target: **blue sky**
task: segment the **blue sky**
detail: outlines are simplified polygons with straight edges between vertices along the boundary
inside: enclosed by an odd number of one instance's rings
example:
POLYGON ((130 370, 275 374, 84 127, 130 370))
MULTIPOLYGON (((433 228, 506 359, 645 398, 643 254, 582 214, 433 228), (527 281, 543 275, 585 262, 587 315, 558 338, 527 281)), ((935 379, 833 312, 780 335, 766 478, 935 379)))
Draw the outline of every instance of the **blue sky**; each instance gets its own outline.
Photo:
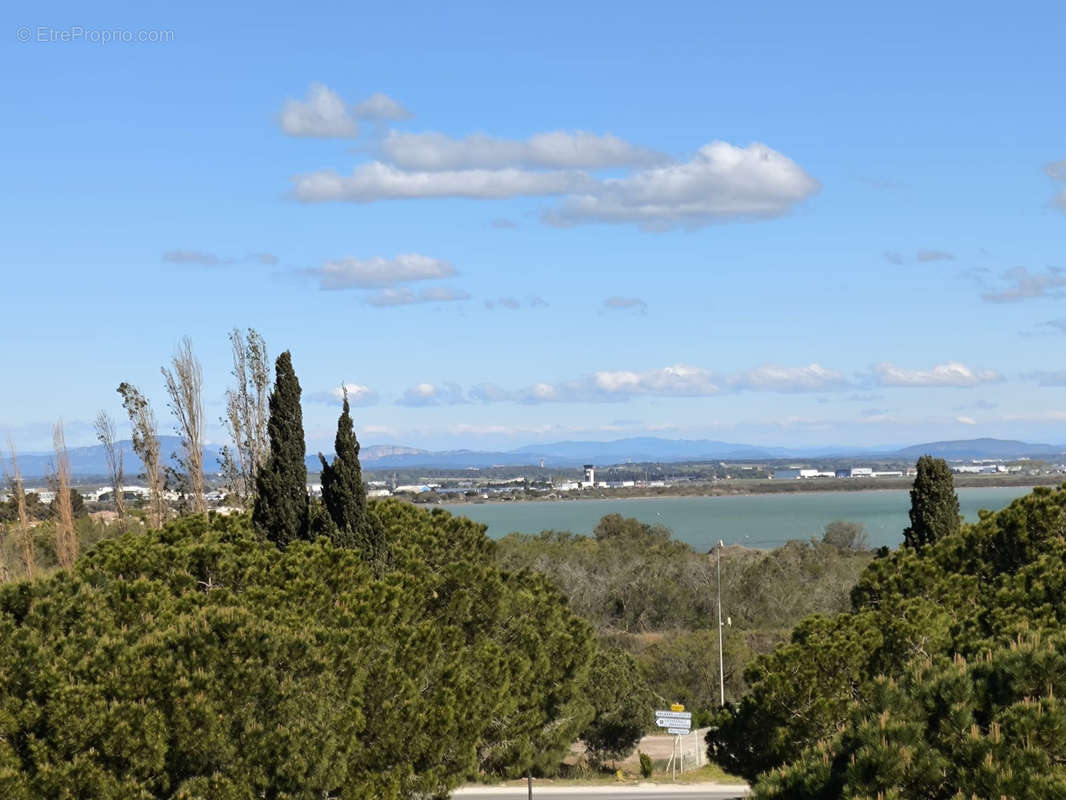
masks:
POLYGON ((92 444, 91 420, 101 407, 120 417, 117 383, 133 381, 151 397, 168 431, 160 367, 187 334, 204 365, 207 416, 219 418, 229 370, 228 330, 252 326, 276 353, 289 348, 305 393, 305 427, 314 448, 331 443, 338 407, 329 390, 352 383, 361 441, 431 447, 511 447, 539 440, 657 435, 797 446, 890 444, 987 435, 1066 443, 1066 84, 1061 71, 1066 12, 1060 4, 897 3, 877 9, 856 4, 544 3, 513 9, 497 3, 283 4, 44 4, 6 5, 7 42, 0 52, 8 118, 2 132, 8 190, 2 197, 4 328, 0 425, 23 450, 46 449, 54 420, 65 419, 68 444, 92 444))

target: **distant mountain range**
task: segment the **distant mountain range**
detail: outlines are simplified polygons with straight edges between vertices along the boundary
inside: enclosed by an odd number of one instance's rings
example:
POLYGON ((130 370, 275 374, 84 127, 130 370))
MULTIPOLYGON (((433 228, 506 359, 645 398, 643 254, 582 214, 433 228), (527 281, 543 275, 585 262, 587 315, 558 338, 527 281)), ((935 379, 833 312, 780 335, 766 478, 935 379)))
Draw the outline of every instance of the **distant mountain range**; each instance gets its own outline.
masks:
MULTIPOLYGON (((1052 458, 1066 455, 1066 446, 986 438, 925 443, 902 448, 813 447, 804 449, 755 446, 711 440, 677 440, 652 437, 635 437, 604 442, 584 441, 565 441, 532 445, 507 451, 484 451, 472 450, 432 451, 393 445, 374 445, 361 448, 361 459, 365 468, 372 470, 416 468, 456 469, 540 465, 553 468, 576 467, 588 463, 604 466, 628 462, 643 463, 721 460, 754 460, 876 457, 914 459, 925 454, 951 459, 1039 457, 1052 458)), ((70 449, 72 474, 77 478, 100 477, 107 473, 104 447, 98 445, 70 449)), ((52 453, 26 453, 17 455, 20 468, 26 479, 41 479, 51 471, 54 459, 52 453)), ((127 476, 137 476, 143 469, 128 440, 119 443, 127 476)), ((168 464, 174 464, 173 454, 180 450, 180 439, 164 435, 161 439, 161 451, 168 464)), ((221 448, 210 446, 204 448, 204 464, 209 473, 217 469, 221 448)), ((317 472, 321 469, 316 451, 311 451, 307 458, 308 471, 317 472)))

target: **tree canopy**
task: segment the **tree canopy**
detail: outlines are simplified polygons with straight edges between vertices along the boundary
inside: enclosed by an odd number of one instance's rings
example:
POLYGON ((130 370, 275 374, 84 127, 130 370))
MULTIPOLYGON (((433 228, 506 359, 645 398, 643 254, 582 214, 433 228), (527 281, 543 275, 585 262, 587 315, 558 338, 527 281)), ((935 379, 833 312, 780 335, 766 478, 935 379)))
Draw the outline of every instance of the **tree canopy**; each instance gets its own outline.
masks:
POLYGON ((1066 762, 1062 759, 1066 714, 1058 699, 1066 689, 1065 607, 1061 601, 1066 583, 1066 490, 1037 489, 997 513, 982 512, 980 520, 929 542, 919 551, 909 546, 872 562, 852 592, 853 611, 833 617, 811 617, 796 628, 789 643, 756 660, 747 672, 752 691, 739 703, 718 717, 708 739, 712 755, 727 767, 757 781, 755 795, 764 798, 1045 797, 1066 796, 1066 762))
POLYGON ((255 478, 256 495, 252 518, 256 528, 266 537, 283 547, 294 541, 308 538, 308 498, 306 484, 305 444, 300 401, 301 389, 293 368, 290 353, 286 350, 277 359, 275 369, 275 385, 269 400, 269 418, 268 422, 269 452, 265 463, 259 468, 255 478))
POLYGON ((954 488, 951 472, 945 460, 923 455, 917 462, 917 473, 910 494, 911 504, 909 515, 911 524, 904 531, 904 545, 918 550, 958 531, 961 524, 960 506, 954 488))
POLYGON ((593 649, 591 633, 541 577, 498 570, 483 527, 440 511, 429 513, 394 501, 370 507, 390 545, 387 569, 377 576, 356 552, 325 541, 293 541, 283 551, 257 534, 247 516, 196 515, 170 523, 161 530, 101 542, 71 569, 45 579, 7 584, 0 589, 0 796, 10 800, 79 796, 113 800, 132 798, 223 798, 424 797, 440 795, 480 769, 515 775, 561 753, 594 714, 583 692, 593 649))

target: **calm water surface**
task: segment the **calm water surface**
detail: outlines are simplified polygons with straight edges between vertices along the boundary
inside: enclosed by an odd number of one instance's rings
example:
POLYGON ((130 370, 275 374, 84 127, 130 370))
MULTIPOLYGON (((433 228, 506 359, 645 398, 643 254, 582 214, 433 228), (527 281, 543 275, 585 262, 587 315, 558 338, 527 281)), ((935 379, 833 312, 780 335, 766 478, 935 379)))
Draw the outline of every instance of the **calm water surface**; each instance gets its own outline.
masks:
MULTIPOLYGON (((908 490, 873 490, 869 491, 790 493, 763 495, 588 500, 447 505, 443 508, 489 525, 488 534, 496 539, 512 532, 534 533, 551 528, 589 535, 602 515, 616 512, 649 523, 661 523, 672 529, 675 537, 704 552, 720 539, 728 543, 770 548, 792 539, 819 538, 826 524, 837 519, 864 523, 872 546, 897 546, 902 540, 902 530, 908 525, 909 495, 908 490)), ((978 509, 998 510, 1031 490, 1024 487, 962 488, 958 490, 962 513, 968 521, 976 521, 978 509)))

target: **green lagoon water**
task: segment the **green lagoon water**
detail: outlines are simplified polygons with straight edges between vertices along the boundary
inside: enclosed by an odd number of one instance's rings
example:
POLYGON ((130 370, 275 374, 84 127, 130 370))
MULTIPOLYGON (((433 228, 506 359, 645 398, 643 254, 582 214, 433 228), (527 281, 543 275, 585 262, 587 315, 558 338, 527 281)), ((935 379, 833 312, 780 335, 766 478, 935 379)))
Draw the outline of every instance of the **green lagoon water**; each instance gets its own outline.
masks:
MULTIPOLYGON (((720 539, 727 543, 769 548, 789 540, 820 537, 826 524, 837 519, 864 523, 872 546, 897 546, 908 523, 909 493, 905 490, 874 490, 870 491, 810 492, 710 497, 675 497, 444 505, 450 511, 488 525, 488 535, 497 539, 511 532, 535 533, 549 528, 590 535, 601 516, 616 512, 649 523, 660 523, 672 529, 675 537, 704 552, 720 539)), ((998 510, 1031 490, 1024 487, 962 488, 958 490, 962 513, 968 521, 976 521, 978 509, 998 510)))

